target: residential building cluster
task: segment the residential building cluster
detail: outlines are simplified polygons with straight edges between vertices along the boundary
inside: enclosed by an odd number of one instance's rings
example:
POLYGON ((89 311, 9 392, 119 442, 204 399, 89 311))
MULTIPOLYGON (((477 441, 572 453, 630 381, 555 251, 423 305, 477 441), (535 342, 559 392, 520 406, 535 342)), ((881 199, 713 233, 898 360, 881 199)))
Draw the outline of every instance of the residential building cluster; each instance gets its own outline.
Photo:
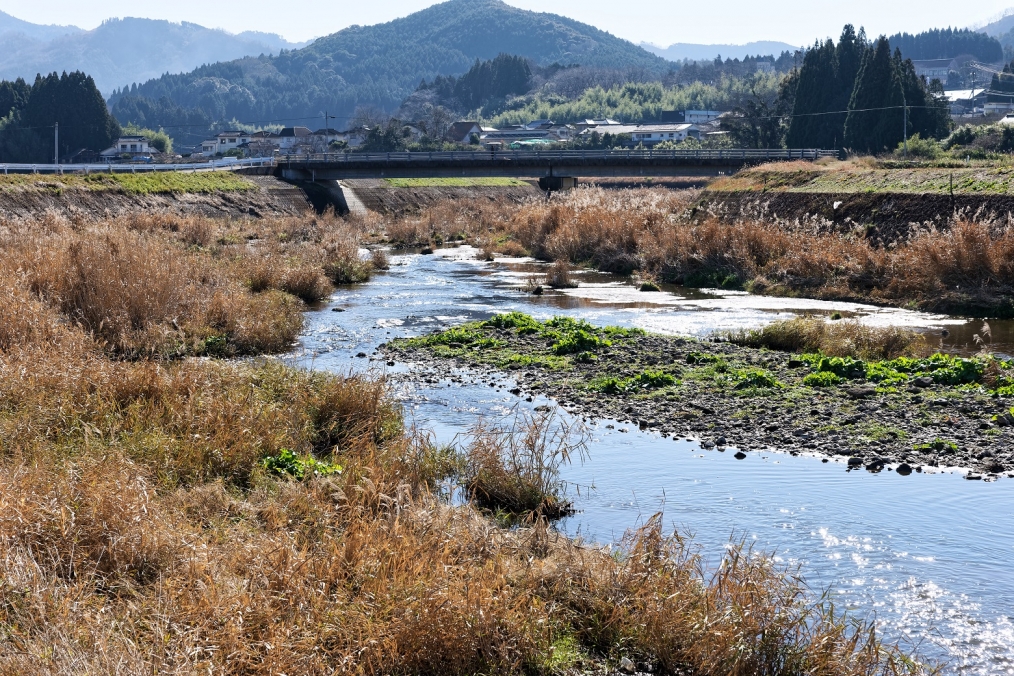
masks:
MULTIPOLYGON (((652 147, 663 142, 677 143, 690 139, 703 140, 707 137, 720 134, 720 112, 707 110, 664 112, 658 123, 626 124, 610 119, 589 119, 573 124, 559 124, 547 119, 531 121, 527 124, 495 128, 470 121, 460 121, 451 125, 441 139, 455 144, 478 145, 490 150, 535 148, 543 146, 589 140, 595 135, 601 138, 607 134, 613 136, 616 145, 631 147, 652 147)), ((366 126, 354 130, 319 129, 315 131, 303 126, 285 127, 277 132, 231 130, 223 131, 204 141, 191 151, 190 155, 210 158, 228 156, 258 157, 313 154, 358 148, 372 131, 366 126)), ((145 136, 123 136, 111 147, 99 154, 102 161, 151 161, 158 153, 145 136)), ((405 124, 402 131, 408 143, 419 141, 426 135, 421 126, 405 124)))

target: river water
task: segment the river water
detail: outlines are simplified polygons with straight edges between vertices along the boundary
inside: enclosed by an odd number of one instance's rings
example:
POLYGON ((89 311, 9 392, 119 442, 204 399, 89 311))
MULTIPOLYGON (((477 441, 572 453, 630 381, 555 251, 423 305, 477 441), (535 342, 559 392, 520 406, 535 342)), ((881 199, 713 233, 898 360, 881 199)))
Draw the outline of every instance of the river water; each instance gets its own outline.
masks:
MULTIPOLYGON (((752 453, 737 461, 732 452, 705 451, 694 441, 667 439, 615 421, 588 421, 593 438, 588 459, 563 470, 578 512, 557 526, 568 534, 607 545, 660 511, 667 526, 692 535, 706 561, 716 563, 730 542, 742 540, 801 574, 816 594, 828 589, 837 607, 876 620, 883 634, 957 674, 1014 674, 1014 478, 994 482, 966 481, 960 473, 914 474, 847 472, 841 463, 777 453, 752 453)), ((461 382, 412 377, 418 368, 401 363, 389 368, 375 353, 378 345, 392 338, 414 335, 518 309, 543 320, 557 314, 579 317, 600 325, 634 326, 657 332, 703 336, 717 330, 757 327, 780 318, 837 311, 872 324, 909 326, 928 332, 948 350, 967 353, 978 350, 977 335, 999 352, 1014 354, 1014 323, 990 322, 989 337, 980 322, 860 305, 667 288, 660 293, 643 293, 619 277, 578 272, 579 288, 540 296, 526 295, 518 288, 543 266, 523 259, 476 262, 474 248, 459 247, 424 256, 413 253, 391 257, 392 268, 364 285, 337 290, 328 305, 310 313, 299 350, 289 358, 300 366, 337 372, 370 371, 389 374, 395 395, 404 403, 408 422, 431 431, 438 441, 451 442, 482 416, 510 416, 516 407, 553 403, 538 399, 529 403, 511 395, 509 374, 462 373, 461 382)))

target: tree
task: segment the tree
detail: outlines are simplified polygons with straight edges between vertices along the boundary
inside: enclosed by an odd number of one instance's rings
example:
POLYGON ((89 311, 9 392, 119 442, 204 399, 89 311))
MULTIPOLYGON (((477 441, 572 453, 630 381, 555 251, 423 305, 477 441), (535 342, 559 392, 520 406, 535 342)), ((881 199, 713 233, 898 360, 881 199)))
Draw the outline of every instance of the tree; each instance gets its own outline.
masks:
POLYGON ((746 148, 777 148, 782 146, 785 133, 782 120, 789 110, 783 107, 784 99, 775 92, 764 92, 758 89, 756 77, 751 90, 751 97, 732 111, 732 115, 722 118, 722 129, 729 132, 737 147, 746 148))
POLYGON ((886 37, 881 36, 864 58, 850 103, 845 126, 845 145, 856 151, 876 153, 895 148, 903 139, 903 108, 905 100, 901 77, 886 37))
POLYGON ((100 151, 110 146, 120 133, 120 126, 110 114, 92 78, 79 71, 70 74, 38 76, 31 88, 21 79, 10 82, 0 82, 0 109, 4 108, 3 132, 0 136, 0 157, 3 161, 44 163, 53 160, 53 127, 58 122, 60 126, 60 141, 59 154, 63 156, 81 149, 100 151))
POLYGON ((806 53, 802 67, 799 72, 791 118, 786 138, 787 145, 791 148, 834 148, 841 139, 841 132, 835 128, 835 117, 827 114, 835 109, 838 97, 837 87, 837 57, 834 43, 829 38, 824 44, 817 43, 806 53))
POLYGON ((81 149, 100 151, 110 146, 120 134, 120 127, 117 121, 111 116, 103 98, 91 77, 79 71, 58 76, 55 72, 45 77, 38 75, 32 87, 21 121, 21 126, 42 132, 60 123, 59 154, 66 155, 81 149))
POLYGON ((32 88, 21 77, 13 81, 4 81, 0 82, 0 118, 5 118, 13 112, 20 112, 26 104, 32 88))

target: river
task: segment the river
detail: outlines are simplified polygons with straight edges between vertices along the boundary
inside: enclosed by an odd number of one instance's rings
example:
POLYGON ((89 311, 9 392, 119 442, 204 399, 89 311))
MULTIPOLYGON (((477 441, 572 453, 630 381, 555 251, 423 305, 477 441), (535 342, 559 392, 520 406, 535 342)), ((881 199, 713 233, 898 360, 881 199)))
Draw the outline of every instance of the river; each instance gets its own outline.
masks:
MULTIPOLYGON (((728 543, 742 540, 801 574, 816 595, 828 589, 837 607, 876 621, 887 638, 945 665, 945 674, 1014 674, 1014 478, 994 482, 966 481, 960 473, 912 474, 847 472, 843 464, 773 452, 748 454, 744 460, 733 459, 733 451, 706 451, 693 441, 668 439, 613 420, 588 421, 593 438, 588 459, 563 470, 579 513, 557 524, 567 534, 607 545, 660 511, 668 527, 692 534, 706 561, 717 562, 728 543)), ((474 248, 438 249, 434 255, 392 255, 390 269, 363 285, 339 289, 328 304, 309 313, 300 346, 289 360, 306 367, 344 373, 363 370, 389 374, 394 394, 404 403, 407 420, 447 443, 468 430, 479 416, 509 416, 515 407, 552 403, 538 399, 527 403, 510 394, 510 375, 462 373, 461 382, 420 377, 412 365, 387 366, 375 353, 378 345, 392 338, 415 335, 517 309, 543 320, 557 314, 578 317, 600 325, 634 326, 657 332, 703 336, 718 330, 750 328, 793 315, 842 313, 872 324, 909 326, 927 332, 948 351, 970 353, 980 349, 976 334, 1000 353, 1014 354, 1014 322, 990 322, 989 336, 980 322, 862 305, 667 288, 660 293, 643 293, 626 280, 593 272, 578 272, 579 288, 532 297, 518 288, 543 267, 532 261, 506 259, 488 263, 476 261, 474 248)))

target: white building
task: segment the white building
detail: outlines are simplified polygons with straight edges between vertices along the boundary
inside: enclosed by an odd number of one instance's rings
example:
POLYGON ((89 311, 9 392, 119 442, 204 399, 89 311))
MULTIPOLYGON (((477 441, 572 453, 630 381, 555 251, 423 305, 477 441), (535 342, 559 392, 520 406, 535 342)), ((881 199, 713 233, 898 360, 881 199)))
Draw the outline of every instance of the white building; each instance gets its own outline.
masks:
POLYGON ((631 139, 634 144, 642 144, 646 146, 651 146, 666 141, 677 143, 686 140, 690 135, 697 136, 697 129, 695 125, 687 123, 680 124, 649 124, 636 126, 631 132, 631 139))
POLYGON ((119 138, 113 146, 103 151, 100 156, 105 159, 109 159, 119 157, 123 155, 129 155, 133 157, 150 155, 152 151, 147 138, 144 136, 124 136, 119 138))

